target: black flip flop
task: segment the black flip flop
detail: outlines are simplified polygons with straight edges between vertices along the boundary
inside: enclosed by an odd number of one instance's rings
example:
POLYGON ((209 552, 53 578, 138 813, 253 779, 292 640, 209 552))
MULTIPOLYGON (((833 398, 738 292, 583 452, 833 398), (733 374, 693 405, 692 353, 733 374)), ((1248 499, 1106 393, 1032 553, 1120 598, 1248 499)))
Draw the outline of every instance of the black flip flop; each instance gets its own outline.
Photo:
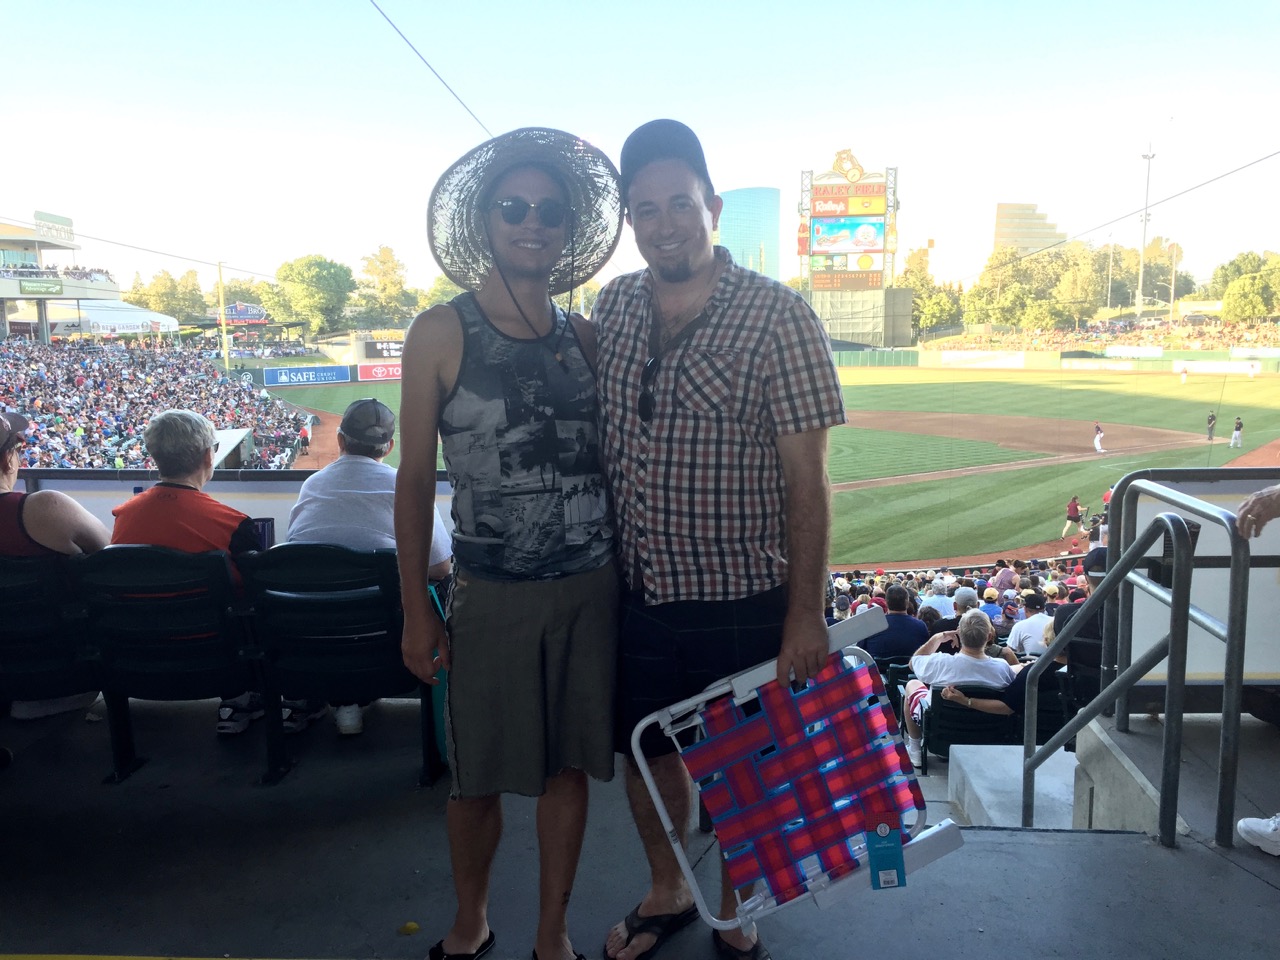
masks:
POLYGON ((749 950, 742 950, 731 945, 723 939, 718 930, 712 929, 712 936, 713 946, 717 957, 721 960, 771 960, 771 954, 759 939, 755 942, 749 950))
POLYGON ((437 942, 429 949, 428 960, 478 960, 486 954, 494 947, 496 940, 494 932, 490 930, 487 939, 472 953, 445 953, 443 946, 443 940, 437 942))
POLYGON ((628 946, 637 935, 648 933, 656 936, 655 943, 645 952, 637 956, 634 960, 649 960, 667 939, 694 921, 698 915, 697 906, 693 905, 680 913, 643 916, 639 914, 640 904, 623 920, 628 935, 623 947, 628 946))

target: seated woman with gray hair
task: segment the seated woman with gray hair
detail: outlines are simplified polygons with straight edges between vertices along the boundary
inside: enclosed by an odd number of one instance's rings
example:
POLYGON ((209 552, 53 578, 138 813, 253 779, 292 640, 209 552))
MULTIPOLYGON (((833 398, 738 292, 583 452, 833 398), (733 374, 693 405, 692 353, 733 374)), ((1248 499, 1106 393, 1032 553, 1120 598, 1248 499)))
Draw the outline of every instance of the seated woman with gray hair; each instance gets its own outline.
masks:
MULTIPOLYGON (((191 553, 221 550, 234 555, 261 549, 251 518, 201 491, 213 475, 217 444, 214 426, 204 416, 189 410, 169 410, 154 416, 143 432, 144 443, 159 472, 160 482, 113 509, 115 524, 110 543, 154 545, 191 553)), ((264 713, 259 694, 248 693, 221 702, 216 731, 221 734, 239 734, 264 713)), ((319 701, 284 701, 285 732, 298 732, 327 711, 327 705, 319 701)))

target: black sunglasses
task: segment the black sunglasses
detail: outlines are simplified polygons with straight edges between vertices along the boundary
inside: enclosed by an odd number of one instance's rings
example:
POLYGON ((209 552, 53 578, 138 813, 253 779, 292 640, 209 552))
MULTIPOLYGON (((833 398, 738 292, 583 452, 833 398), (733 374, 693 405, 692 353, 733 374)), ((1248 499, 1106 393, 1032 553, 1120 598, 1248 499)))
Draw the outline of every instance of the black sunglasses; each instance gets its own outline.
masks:
POLYGON ((563 224, 571 208, 560 201, 552 199, 533 204, 519 198, 504 198, 493 201, 490 208, 499 210, 503 221, 509 225, 519 225, 524 222, 530 209, 534 209, 539 225, 548 228, 556 228, 563 224))
POLYGON ((642 423, 650 423, 655 410, 655 399, 653 389, 659 363, 659 356, 650 356, 643 369, 640 382, 642 391, 638 403, 638 413, 642 423))

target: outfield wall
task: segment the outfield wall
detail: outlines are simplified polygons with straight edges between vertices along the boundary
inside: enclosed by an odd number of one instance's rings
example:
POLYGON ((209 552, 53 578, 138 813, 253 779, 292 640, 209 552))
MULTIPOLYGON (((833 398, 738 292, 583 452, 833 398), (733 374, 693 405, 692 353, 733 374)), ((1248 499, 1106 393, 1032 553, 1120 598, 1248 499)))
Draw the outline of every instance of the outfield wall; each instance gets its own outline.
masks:
MULTIPOLYGON (((1210 375, 1235 374, 1251 376, 1263 373, 1280 373, 1280 358, 1268 356, 1265 351, 1162 351, 1158 357, 1144 356, 1123 357, 1119 356, 1069 357, 1058 352, 981 350, 923 350, 917 352, 917 366, 926 369, 972 369, 1050 371, 1061 370, 1206 374, 1210 375)), ((850 354, 838 354, 837 365, 861 366, 886 364, 843 364, 839 358, 850 354)))

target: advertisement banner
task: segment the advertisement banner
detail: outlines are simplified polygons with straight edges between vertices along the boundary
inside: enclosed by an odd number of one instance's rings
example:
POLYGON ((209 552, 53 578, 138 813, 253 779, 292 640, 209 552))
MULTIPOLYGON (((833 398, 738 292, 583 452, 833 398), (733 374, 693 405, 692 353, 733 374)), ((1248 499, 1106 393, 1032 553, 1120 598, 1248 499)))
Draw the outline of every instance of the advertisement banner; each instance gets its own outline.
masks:
POLYGON ((364 355, 366 359, 384 359, 401 357, 403 350, 403 340, 371 340, 364 343, 364 355))
POLYGON ((812 228, 811 252, 816 255, 879 253, 884 251, 885 222, 883 217, 869 217, 843 216, 811 220, 812 228))
POLYGON ((49 295, 61 295, 63 291, 63 284, 61 279, 19 279, 19 293, 24 294, 49 295))
POLYGON ((351 382, 350 369, 346 366, 299 366, 295 367, 269 368, 263 369, 265 386, 275 386, 313 385, 351 382))
POLYGON ((227 325, 267 324, 267 314, 262 306, 255 304, 248 304, 237 301, 224 307, 224 320, 227 325))
POLYGON ((830 198, 814 196, 811 200, 811 214, 816 217, 858 215, 883 215, 886 211, 886 196, 854 196, 830 198))
POLYGON ((362 363, 357 366, 357 380, 362 381, 401 380, 401 364, 397 361, 384 363, 362 363))

